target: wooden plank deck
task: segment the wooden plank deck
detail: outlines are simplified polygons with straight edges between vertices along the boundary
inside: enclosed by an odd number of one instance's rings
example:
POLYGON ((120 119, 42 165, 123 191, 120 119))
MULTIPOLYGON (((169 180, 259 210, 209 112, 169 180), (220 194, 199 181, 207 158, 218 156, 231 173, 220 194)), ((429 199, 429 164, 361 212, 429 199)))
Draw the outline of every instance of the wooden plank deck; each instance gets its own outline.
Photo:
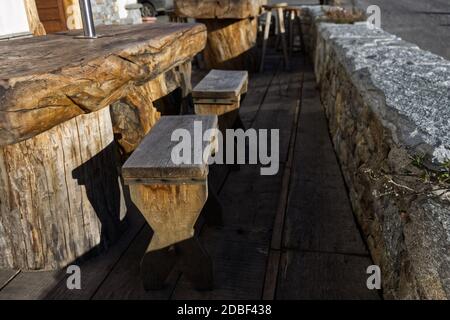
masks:
POLYGON ((249 91, 239 111, 246 128, 280 129, 280 170, 276 176, 261 176, 258 166, 242 165, 240 171, 229 171, 226 166, 212 166, 209 178, 224 205, 224 228, 212 228, 199 223, 198 229, 201 239, 214 261, 215 287, 214 291, 196 291, 177 268, 172 271, 165 290, 145 292, 139 278, 139 263, 152 234, 150 229, 136 213, 130 221, 130 228, 117 244, 105 254, 80 265, 82 274, 82 290, 67 290, 65 272, 0 272, 0 299, 262 299, 379 299, 378 294, 365 288, 367 276, 364 271, 372 262, 355 223, 344 184, 328 133, 324 114, 315 87, 312 69, 295 58, 293 71, 284 71, 280 62, 268 60, 269 66, 264 74, 250 76, 249 91))

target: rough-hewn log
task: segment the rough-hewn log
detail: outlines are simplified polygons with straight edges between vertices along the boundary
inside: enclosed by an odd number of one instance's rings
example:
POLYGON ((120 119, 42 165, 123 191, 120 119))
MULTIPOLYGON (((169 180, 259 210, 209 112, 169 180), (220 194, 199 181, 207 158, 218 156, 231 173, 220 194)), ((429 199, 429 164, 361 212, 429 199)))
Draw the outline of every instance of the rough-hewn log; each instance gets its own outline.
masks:
POLYGON ((226 19, 230 18, 235 19, 242 19, 259 16, 262 5, 267 4, 267 0, 175 0, 174 7, 175 5, 175 12, 177 16, 188 17, 203 19, 226 19))
POLYGON ((107 108, 96 112, 80 116, 60 124, 45 132, 25 141, 0 148, 0 268, 41 269, 55 269, 63 266, 86 254, 98 252, 112 243, 120 235, 126 208, 115 160, 116 154, 109 112, 107 108))
POLYGON ((0 145, 10 144, 30 138, 78 115, 98 110, 126 96, 133 86, 142 84, 169 70, 192 57, 204 48, 206 40, 206 30, 202 24, 144 24, 132 26, 110 26, 97 29, 98 33, 106 36, 95 40, 76 39, 73 35, 79 35, 81 31, 75 31, 32 38, 4 42, 0 44, 0 54, 2 61, 0 70, 0 145))
POLYGON ((150 97, 151 93, 151 87, 150 82, 141 86, 134 87, 125 98, 116 103, 111 106, 111 114, 113 123, 114 133, 124 155, 129 154, 134 151, 144 137, 158 120, 160 118, 160 114, 153 105, 153 101, 150 97))
POLYGON ((256 46, 257 36, 257 18, 248 18, 243 20, 229 19, 199 19, 198 21, 205 24, 208 30, 207 43, 204 52, 204 58, 207 69, 249 70, 255 71, 259 63, 258 54, 256 46))
POLYGON ((128 92, 127 96, 111 106, 111 113, 114 133, 119 144, 124 154, 127 155, 134 151, 144 137, 149 131, 161 116, 152 103, 169 94, 179 87, 181 89, 183 98, 191 93, 191 62, 188 61, 160 75, 154 79, 140 86, 135 86, 128 92))

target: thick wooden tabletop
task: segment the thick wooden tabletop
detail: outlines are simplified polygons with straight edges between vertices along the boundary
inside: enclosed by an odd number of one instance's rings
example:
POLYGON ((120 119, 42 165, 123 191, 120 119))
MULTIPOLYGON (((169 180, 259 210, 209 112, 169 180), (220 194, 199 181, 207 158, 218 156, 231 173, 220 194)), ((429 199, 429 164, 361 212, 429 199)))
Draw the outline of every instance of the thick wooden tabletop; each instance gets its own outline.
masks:
POLYGON ((175 0, 174 4, 176 13, 178 16, 189 17, 199 19, 243 19, 253 17, 257 17, 261 11, 261 6, 267 4, 267 0, 175 0))
POLYGON ((116 101, 125 96, 130 86, 142 84, 154 78, 158 75, 191 58, 203 49, 206 43, 206 28, 201 24, 179 24, 158 23, 154 24, 103 26, 96 31, 104 37, 93 40, 75 38, 82 33, 78 31, 0 42, 0 145, 11 144, 32 137, 80 114, 98 110, 116 101))
POLYGON ((202 156, 209 145, 212 153, 216 137, 212 129, 218 129, 218 120, 216 116, 208 115, 187 115, 185 116, 163 116, 156 124, 123 166, 122 173, 125 183, 130 184, 138 183, 142 184, 167 183, 194 183, 197 181, 204 182, 208 173, 208 166, 207 162, 209 157, 206 159, 202 156), (189 163, 174 163, 172 157, 172 152, 175 146, 180 144, 182 139, 173 141, 171 136, 176 130, 182 130, 190 133, 189 149, 191 157, 189 163))

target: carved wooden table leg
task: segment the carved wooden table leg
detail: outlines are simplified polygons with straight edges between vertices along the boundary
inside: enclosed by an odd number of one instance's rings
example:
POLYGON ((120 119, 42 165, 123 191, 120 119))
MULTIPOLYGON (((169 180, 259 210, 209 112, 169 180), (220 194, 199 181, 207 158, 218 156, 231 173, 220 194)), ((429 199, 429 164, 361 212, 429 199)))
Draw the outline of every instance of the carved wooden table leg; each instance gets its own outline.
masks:
POLYGON ((152 80, 138 86, 130 86, 126 96, 111 106, 111 117, 114 133, 117 137, 117 141, 126 159, 126 157, 133 152, 145 136, 160 118, 161 114, 152 103, 170 94, 178 88, 181 90, 181 108, 186 109, 191 91, 191 61, 189 60, 176 66, 152 80))

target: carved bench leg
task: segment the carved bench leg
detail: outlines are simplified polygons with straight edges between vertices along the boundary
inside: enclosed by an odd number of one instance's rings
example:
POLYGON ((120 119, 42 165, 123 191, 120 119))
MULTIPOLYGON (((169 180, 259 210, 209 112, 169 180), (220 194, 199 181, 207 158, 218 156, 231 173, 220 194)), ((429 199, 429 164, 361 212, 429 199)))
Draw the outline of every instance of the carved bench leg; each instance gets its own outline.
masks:
POLYGON ((206 250, 203 247, 196 236, 176 244, 177 253, 180 254, 182 270, 186 276, 194 285, 197 290, 211 290, 213 287, 213 270, 212 261, 206 250))
POLYGON ((216 226, 220 227, 223 226, 223 208, 217 194, 210 184, 208 187, 208 198, 202 211, 202 214, 205 219, 206 223, 211 226, 216 226))
MULTIPOLYGON (((182 253, 191 248, 193 253, 199 257, 198 262, 203 266, 197 266, 197 269, 212 274, 211 261, 204 257, 203 250, 198 244, 193 244, 189 241, 185 244, 186 240, 190 240, 194 237, 194 226, 206 202, 208 195, 207 182, 205 181, 193 184, 166 185, 156 184, 147 185, 141 184, 130 184, 130 190, 131 198, 153 230, 154 234, 149 245, 141 264, 141 275, 146 289, 161 289, 175 262, 176 258, 174 252, 170 250, 171 246, 181 243, 181 247, 177 246, 182 253)), ((203 287, 204 282, 200 282, 198 287, 203 287)), ((190 277, 196 281, 196 276, 190 277)))

